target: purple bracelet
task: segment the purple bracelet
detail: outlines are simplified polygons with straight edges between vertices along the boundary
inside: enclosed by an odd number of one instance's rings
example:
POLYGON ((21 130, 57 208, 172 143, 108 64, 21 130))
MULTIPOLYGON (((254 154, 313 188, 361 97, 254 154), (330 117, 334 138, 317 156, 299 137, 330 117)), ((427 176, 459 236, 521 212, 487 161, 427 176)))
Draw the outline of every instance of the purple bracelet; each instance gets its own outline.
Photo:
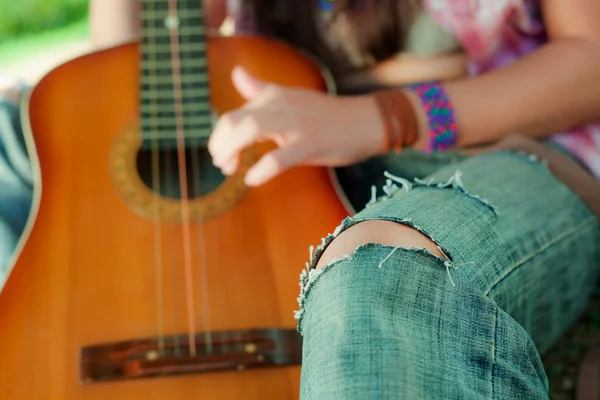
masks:
POLYGON ((428 152, 441 151, 450 149, 455 145, 457 136, 457 124, 454 115, 454 110, 446 93, 441 84, 437 82, 429 82, 420 84, 410 86, 410 89, 419 96, 428 117, 429 125, 429 143, 428 152))

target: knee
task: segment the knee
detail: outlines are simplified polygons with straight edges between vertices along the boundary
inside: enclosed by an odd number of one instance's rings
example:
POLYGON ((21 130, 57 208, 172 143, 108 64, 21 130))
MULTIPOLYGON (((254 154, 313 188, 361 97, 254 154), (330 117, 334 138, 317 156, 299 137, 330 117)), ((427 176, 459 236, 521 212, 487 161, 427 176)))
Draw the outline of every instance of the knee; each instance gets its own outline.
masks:
POLYGON ((356 224, 344 231, 331 242, 322 254, 317 264, 316 269, 321 268, 336 259, 352 254, 358 246, 368 243, 377 243, 394 247, 417 248, 422 248, 442 258, 447 258, 440 250, 436 244, 429 237, 410 226, 390 221, 382 220, 370 220, 356 224))

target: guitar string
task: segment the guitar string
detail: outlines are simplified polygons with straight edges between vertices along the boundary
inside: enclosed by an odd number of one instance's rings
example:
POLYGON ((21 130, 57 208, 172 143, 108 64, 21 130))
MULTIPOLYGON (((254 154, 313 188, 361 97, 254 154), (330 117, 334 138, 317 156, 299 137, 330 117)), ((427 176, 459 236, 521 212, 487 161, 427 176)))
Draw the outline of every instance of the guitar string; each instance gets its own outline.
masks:
MULTIPOLYGON (((172 302, 173 315, 172 316, 174 331, 178 330, 178 320, 177 316, 180 297, 178 296, 177 283, 176 268, 174 268, 175 262, 175 228, 173 224, 169 224, 167 228, 169 233, 169 266, 171 282, 172 302)), ((176 196, 173 180, 173 176, 171 151, 167 150, 165 153, 165 166, 166 194, 172 198, 176 196)), ((176 332, 173 338, 174 356, 179 358, 181 350, 180 347, 181 346, 179 334, 176 332)))
MULTIPOLYGON (((180 309, 179 305, 181 301, 180 292, 177 285, 178 277, 177 273, 177 268, 174 267, 175 263, 175 228, 174 224, 169 224, 168 228, 169 232, 170 273, 171 279, 172 302, 173 314, 173 325, 176 331, 178 329, 177 316, 180 309)), ((166 151, 165 158, 166 189, 167 193, 174 199, 177 195, 173 179, 173 175, 172 164, 173 160, 171 151, 166 151)), ((176 333, 173 338, 174 356, 179 357, 182 352, 182 345, 179 333, 176 333)), ((195 33, 191 30, 186 34, 185 28, 178 31, 178 36, 184 37, 195 33)), ((171 74, 169 83, 172 83, 172 78, 173 74, 171 74)), ((172 62, 170 62, 171 68, 172 66, 172 62)), ((182 107, 186 106, 182 103, 182 107)))
MULTIPOLYGON (((210 310, 207 275, 207 266, 206 247, 204 241, 204 223, 201 211, 196 224, 198 249, 201 258, 200 265, 200 276, 203 317, 203 324, 205 329, 204 338, 207 354, 212 354, 212 334, 210 328, 210 310)), ((192 149, 192 158, 193 180, 194 191, 200 200, 202 193, 200 184, 201 178, 200 166, 198 152, 200 147, 196 146, 192 149)))
MULTIPOLYGON (((173 88, 174 94, 175 112, 177 124, 177 145, 179 180, 181 196, 180 202, 182 226, 184 263, 186 290, 187 318, 188 324, 188 337, 190 352, 190 356, 195 357, 197 354, 196 345, 193 277, 192 263, 190 216, 188 196, 184 129, 182 118, 181 76, 178 27, 176 23, 169 27, 170 31, 171 53, 173 73, 173 88)), ((178 22, 178 0, 169 0, 169 13, 173 20, 178 22)))
MULTIPOLYGON (((150 108, 150 129, 152 133, 151 156, 153 204, 155 263, 156 285, 157 328, 158 336, 158 354, 162 357, 165 353, 164 314, 163 271, 162 256, 163 258, 162 245, 162 226, 160 218, 160 199, 158 193, 160 189, 160 155, 158 141, 158 125, 157 116, 158 108, 156 98, 152 98, 150 108)), ((156 13, 154 2, 149 2, 148 9, 151 19, 144 21, 142 19, 142 24, 146 24, 148 29, 153 33, 147 36, 147 45, 150 49, 146 53, 149 58, 149 66, 156 64, 156 52, 155 17, 156 13)), ((157 89, 156 76, 156 68, 152 74, 153 68, 150 68, 149 86, 150 91, 157 89)))
MULTIPOLYGON (((173 344, 173 355, 178 358, 181 354, 181 338, 178 332, 179 328, 178 317, 180 307, 181 297, 179 296, 180 292, 178 289, 178 279, 175 257, 176 253, 175 248, 175 224, 169 223, 166 228, 168 231, 169 247, 169 266, 171 286, 172 326, 175 333, 172 338, 173 344)), ((173 173, 172 164, 173 162, 171 149, 167 148, 164 153, 165 177, 165 193, 167 197, 174 198, 178 195, 173 180, 173 173)), ((154 37, 160 36, 156 31, 151 31, 154 37)), ((169 61, 168 67, 172 69, 172 63, 169 61)), ((172 72, 168 78, 172 80, 172 72)), ((154 65, 158 68, 158 62, 154 65)), ((154 18, 156 23, 158 19, 154 18)), ((158 96, 152 96, 153 99, 158 96)), ((152 2, 157 0, 149 0, 152 2)), ((183 34, 186 32, 179 32, 183 34)))
MULTIPOLYGON (((179 297, 177 287, 177 278, 174 266, 175 251, 174 232, 175 227, 169 223, 169 258, 172 298, 172 306, 173 310, 172 321, 175 330, 178 325, 177 321, 179 297)), ((165 186, 166 194, 171 197, 175 196, 175 189, 173 183, 173 177, 171 151, 165 151, 164 158, 166 179, 165 186)), ((148 31, 148 37, 152 37, 151 45, 152 51, 149 53, 152 58, 149 62, 151 70, 159 64, 155 61, 155 42, 154 38, 158 36, 154 25, 150 25, 151 31, 148 31)), ((160 355, 164 355, 164 318, 162 318, 163 312, 159 311, 158 323, 160 355)), ((156 100, 156 96, 151 96, 152 102, 150 112, 152 116, 152 126, 155 126, 157 120, 156 115, 157 109, 156 100)), ((177 333, 173 338, 174 356, 179 356, 181 352, 180 336, 177 333)), ((160 171, 157 171, 156 166, 161 166, 158 157, 159 152, 153 157, 153 177, 160 177, 160 171)), ((164 310, 164 294, 159 292, 159 286, 157 286, 157 296, 158 310, 164 310)), ((200 171, 197 153, 193 152, 193 172, 200 171)), ((194 174, 194 190, 198 192, 200 178, 199 174, 194 174)), ((149 81, 150 87, 155 88, 158 80, 156 75, 151 75, 149 81)), ((150 11, 149 22, 156 23, 155 12, 155 8, 153 6, 150 11)), ((208 344, 208 353, 211 353, 211 341, 210 329, 208 329, 206 340, 208 344)), ((153 180, 154 193, 158 192, 157 188, 160 188, 160 181, 153 180)), ((205 325, 208 325, 209 317, 208 311, 209 307, 205 306, 207 310, 205 313, 206 319, 205 325)), ((202 250, 204 246, 203 238, 199 236, 199 246, 202 250)), ((158 235, 154 235, 159 241, 158 246, 161 246, 162 242, 160 234, 160 229, 158 235)), ((203 268, 202 275, 204 277, 203 282, 207 282, 206 278, 205 268, 203 268)), ((157 270, 157 276, 164 274, 164 270, 157 270)), ((207 290, 205 290, 206 299, 203 303, 208 304, 207 290)), ((158 261, 162 256, 157 257, 157 268, 160 264, 158 261)), ((154 1, 151 0, 147 2, 154 5, 154 1)), ((205 251, 201 250, 200 254, 205 255, 205 251)), ((187 35, 179 35, 183 38, 187 38, 187 35)), ((155 214, 158 214, 159 210, 155 209, 155 214)), ((156 134, 152 139, 157 139, 156 134)), ((201 266, 205 266, 206 260, 201 266)), ((156 140, 152 143, 156 145, 156 140)), ((203 228, 202 224, 198 225, 203 228)), ((153 146, 153 150, 157 149, 153 146)))
MULTIPOLYGON (((197 144, 191 147, 193 191, 194 196, 198 198, 199 210, 196 222, 196 230, 197 248, 200 259, 200 278, 202 305, 202 317, 204 329, 204 335, 205 349, 207 354, 212 354, 213 346, 210 325, 210 302, 208 286, 208 278, 206 248, 205 241, 204 218, 201 205, 202 200, 201 173, 201 166, 199 160, 199 152, 202 145, 197 144)), ((199 21, 204 24, 204 11, 200 2, 200 15, 198 15, 199 21)), ((189 36, 183 36, 183 43, 187 45, 192 45, 189 36)), ((205 46, 205 59, 207 59, 207 46, 205 46)), ((211 108, 210 104, 207 108, 210 117, 211 108)), ((207 89, 209 88, 209 79, 206 79, 207 89)), ((206 43, 206 37, 203 33, 204 39, 206 43)))
MULTIPOLYGON (((210 326, 210 300, 208 286, 207 256, 206 255, 205 232, 204 219, 202 213, 202 189, 201 185, 202 177, 202 171, 199 158, 199 154, 202 144, 197 144, 191 147, 192 171, 192 189, 194 198, 198 198, 199 214, 196 221, 196 230, 197 248, 200 259, 200 278, 202 305, 202 318, 204 329, 204 336, 205 350, 207 354, 212 354, 213 350, 212 333, 210 326)), ((189 34, 181 36, 183 46, 189 48, 194 45, 190 39, 189 34)), ((200 8, 199 15, 195 16, 200 21, 204 22, 203 8, 200 8)), ((211 111, 210 103, 202 109, 209 111, 209 120, 211 111)), ((207 85, 206 90, 209 94, 209 78, 203 80, 207 85)), ((206 137, 203 133, 198 136, 198 138, 206 137)), ((206 56, 204 64, 208 67, 206 56)), ((202 33, 204 40, 207 40, 203 33, 202 33)), ((208 47, 204 46, 205 52, 208 47)))

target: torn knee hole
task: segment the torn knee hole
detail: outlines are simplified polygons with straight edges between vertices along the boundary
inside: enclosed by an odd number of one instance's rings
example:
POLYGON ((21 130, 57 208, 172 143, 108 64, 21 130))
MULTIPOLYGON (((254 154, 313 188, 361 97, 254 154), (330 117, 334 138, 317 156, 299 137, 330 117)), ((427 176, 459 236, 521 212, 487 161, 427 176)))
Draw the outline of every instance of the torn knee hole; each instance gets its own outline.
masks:
POLYGON ((334 260, 353 254, 357 247, 369 243, 376 243, 393 247, 414 248, 422 248, 444 259, 449 259, 439 248, 437 244, 430 238, 416 229, 410 226, 396 222, 381 220, 370 220, 356 224, 339 234, 327 247, 322 254, 316 266, 317 269, 322 268, 334 260))

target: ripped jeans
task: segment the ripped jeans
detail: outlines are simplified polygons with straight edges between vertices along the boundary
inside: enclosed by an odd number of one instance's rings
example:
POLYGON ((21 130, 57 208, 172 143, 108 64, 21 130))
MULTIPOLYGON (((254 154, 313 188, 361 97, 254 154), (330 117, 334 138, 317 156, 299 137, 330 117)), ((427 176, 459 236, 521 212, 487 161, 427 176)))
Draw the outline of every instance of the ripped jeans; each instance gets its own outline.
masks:
POLYGON ((548 398, 548 383, 540 357, 580 316, 597 282, 600 269, 600 225, 597 217, 563 184, 554 178, 543 163, 525 155, 505 152, 453 159, 450 155, 433 157, 412 155, 406 159, 389 159, 387 181, 364 209, 341 224, 334 233, 323 240, 302 275, 297 320, 304 341, 301 392, 301 399, 537 399, 548 398), (318 259, 331 241, 349 226, 373 219, 393 221, 411 226, 428 236, 447 257, 442 258, 422 249, 386 246, 367 242, 348 255, 334 260, 321 269, 315 269, 318 259))

